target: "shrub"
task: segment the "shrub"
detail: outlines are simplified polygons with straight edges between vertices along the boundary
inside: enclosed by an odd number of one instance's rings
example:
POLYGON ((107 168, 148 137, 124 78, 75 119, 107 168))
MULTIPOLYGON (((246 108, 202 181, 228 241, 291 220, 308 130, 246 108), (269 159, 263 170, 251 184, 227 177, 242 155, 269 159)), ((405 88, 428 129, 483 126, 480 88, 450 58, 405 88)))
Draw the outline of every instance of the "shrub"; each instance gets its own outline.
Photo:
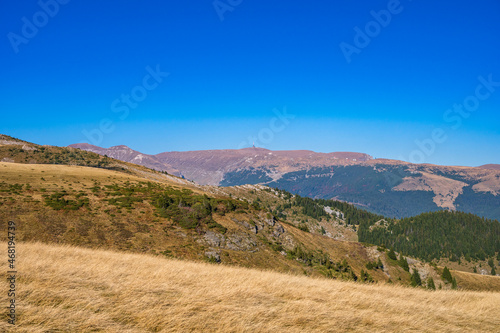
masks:
POLYGON ((298 228, 303 231, 305 232, 309 232, 309 229, 307 225, 303 223, 302 223, 300 224, 299 224, 298 228))
POLYGON ((373 282, 373 278, 370 276, 368 272, 366 272, 362 269, 360 273, 360 281, 363 282, 373 282))

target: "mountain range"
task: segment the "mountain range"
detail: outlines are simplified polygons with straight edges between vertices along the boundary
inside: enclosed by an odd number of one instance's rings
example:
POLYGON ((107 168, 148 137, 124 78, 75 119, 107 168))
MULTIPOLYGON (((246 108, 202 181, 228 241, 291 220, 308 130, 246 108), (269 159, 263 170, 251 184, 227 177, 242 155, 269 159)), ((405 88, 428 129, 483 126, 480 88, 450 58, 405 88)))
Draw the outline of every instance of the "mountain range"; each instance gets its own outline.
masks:
MULTIPOLYGON (((23 244, 29 242, 56 243, 146 253, 162 256, 258 268, 367 283, 380 282, 448 289, 499 290, 500 282, 494 275, 500 255, 500 222, 464 213, 434 212, 399 220, 371 213, 342 201, 309 198, 259 184, 228 186, 203 185, 163 172, 72 147, 42 146, 0 134, 0 220, 16 222, 16 238, 23 244), (446 275, 443 265, 453 269, 453 277, 446 275)), ((331 176, 339 181, 356 176, 355 169, 369 167, 384 175, 391 167, 400 168, 398 164, 370 164, 373 160, 368 155, 343 153, 319 155, 338 163, 330 167, 331 176)), ((307 166, 311 152, 273 152, 255 149, 270 156, 278 155, 281 166, 288 164, 296 168, 307 166), (297 165, 289 163, 293 157, 297 165)), ((325 182, 325 177, 313 174, 314 168, 323 168, 318 157, 316 166, 304 170, 313 175, 304 179, 325 182)), ((0 240, 6 241, 7 224, 0 225, 0 240)), ((241 151, 229 151, 231 155, 249 153, 249 149, 241 151)), ((373 181, 372 175, 366 172, 364 178, 373 181)), ((123 151, 124 147, 117 147, 114 151, 123 151)), ((287 170, 286 177, 295 171, 287 170)))
POLYGON ((72 144, 71 147, 93 152, 120 160, 141 165, 183 177, 203 185, 232 186, 248 184, 261 184, 286 190, 292 193, 313 198, 339 200, 349 202, 375 213, 398 218, 413 216, 425 212, 443 210, 458 210, 489 218, 500 219, 500 165, 490 164, 478 167, 442 166, 427 164, 413 164, 401 161, 385 159, 375 159, 368 154, 348 152, 319 153, 305 150, 287 151, 273 151, 261 148, 248 148, 236 150, 215 150, 172 152, 165 152, 154 155, 144 154, 123 145, 107 148, 103 148, 87 144, 72 144))

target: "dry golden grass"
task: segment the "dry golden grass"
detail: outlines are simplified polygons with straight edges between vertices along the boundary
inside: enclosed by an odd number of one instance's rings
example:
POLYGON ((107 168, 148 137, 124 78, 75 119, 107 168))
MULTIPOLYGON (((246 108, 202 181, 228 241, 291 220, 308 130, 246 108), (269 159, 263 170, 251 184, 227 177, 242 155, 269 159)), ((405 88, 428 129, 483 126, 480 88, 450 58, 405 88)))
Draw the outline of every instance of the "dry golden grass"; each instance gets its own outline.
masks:
MULTIPOLYGON (((18 247, 18 325, 14 331, 4 320, 0 323, 0 330, 4 332, 179 332, 192 331, 223 332, 337 332, 341 331, 400 332, 459 332, 500 331, 500 320, 498 313, 500 294, 484 292, 430 291, 386 285, 367 285, 216 265, 172 260, 150 256, 40 244, 20 243, 18 247)), ((0 265, 2 273, 7 271, 6 259, 0 265)), ((6 304, 6 292, 2 292, 0 302, 6 304)), ((7 290, 6 279, 1 279, 2 290, 7 290)), ((5 254, 6 244, 2 243, 0 247, 5 254)))

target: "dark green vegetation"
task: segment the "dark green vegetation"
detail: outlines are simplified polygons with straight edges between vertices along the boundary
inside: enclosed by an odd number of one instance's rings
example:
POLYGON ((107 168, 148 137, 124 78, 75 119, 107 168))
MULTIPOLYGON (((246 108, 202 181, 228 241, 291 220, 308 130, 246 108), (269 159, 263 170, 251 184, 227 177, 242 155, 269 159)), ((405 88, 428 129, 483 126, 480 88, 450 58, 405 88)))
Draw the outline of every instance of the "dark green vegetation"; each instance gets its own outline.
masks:
MULTIPOLYGON (((295 248, 287 252, 288 258, 297 260, 308 266, 317 267, 326 277, 333 278, 338 278, 346 280, 358 281, 358 277, 354 272, 348 262, 344 259, 338 262, 334 262, 327 253, 320 250, 318 251, 309 251, 297 245, 295 248)), ((368 280, 368 277, 372 280, 368 282, 374 282, 367 272, 365 276, 363 269, 361 274, 362 278, 361 281, 364 282, 368 280)))
POLYGON ((411 286, 416 287, 421 286, 422 284, 421 276, 420 275, 417 269, 414 269, 412 274, 411 277, 411 286))
POLYGON ((75 195, 76 200, 65 199, 68 193, 65 191, 60 191, 62 192, 57 192, 51 195, 44 194, 43 197, 45 197, 45 204, 50 207, 56 210, 77 210, 83 207, 89 207, 89 200, 84 193, 79 193, 75 195))
POLYGON ((392 247, 399 252, 429 261, 445 257, 457 262, 462 256, 467 260, 475 259, 484 260, 489 257, 494 257, 500 250, 500 225, 498 221, 485 219, 468 213, 458 212, 442 211, 438 212, 426 213, 410 218, 405 218, 398 221, 391 221, 384 227, 368 223, 361 223, 358 232, 359 241, 392 247))
MULTIPOLYGON (((306 197, 322 199, 336 199, 353 203, 358 207, 381 215, 398 218, 414 216, 424 212, 430 212, 442 210, 433 200, 435 195, 432 191, 393 191, 392 189, 402 183, 405 177, 417 177, 422 174, 409 171, 407 166, 378 164, 374 166, 353 165, 346 166, 318 167, 284 174, 278 181, 272 181, 267 175, 271 171, 264 168, 256 169, 244 169, 227 173, 220 185, 225 186, 260 183, 306 197)), ((468 184, 455 201, 458 210, 489 218, 500 219, 500 196, 495 196, 490 193, 473 191, 471 187, 478 182, 470 179, 455 171, 442 171, 437 169, 431 171, 438 175, 468 184)), ((424 167, 417 168, 423 171, 424 167)))
POLYGON ((288 191, 275 188, 276 191, 286 200, 285 204, 277 208, 273 213, 278 216, 282 216, 282 210, 287 208, 296 207, 301 209, 301 213, 315 219, 335 220, 333 216, 325 211, 325 207, 329 207, 333 210, 337 210, 340 214, 338 217, 344 220, 349 225, 358 225, 363 222, 370 223, 374 223, 386 217, 378 215, 359 208, 354 205, 348 203, 335 200, 313 199, 306 197, 302 197, 299 195, 293 195, 288 191))
POLYGON ((223 234, 226 232, 226 228, 214 221, 212 216, 213 212, 223 216, 229 212, 233 212, 240 209, 246 210, 250 209, 248 203, 231 199, 221 199, 211 198, 206 195, 196 195, 191 191, 186 189, 180 190, 170 188, 155 196, 153 202, 154 206, 158 208, 160 217, 169 218, 181 226, 188 229, 193 229, 198 228, 204 224, 210 229, 216 229, 223 234))
POLYGON ((472 190, 472 185, 463 188, 463 193, 458 196, 455 202, 458 210, 474 214, 479 216, 483 216, 487 218, 500 220, 500 195, 495 196, 490 193, 480 192, 476 192, 472 190))

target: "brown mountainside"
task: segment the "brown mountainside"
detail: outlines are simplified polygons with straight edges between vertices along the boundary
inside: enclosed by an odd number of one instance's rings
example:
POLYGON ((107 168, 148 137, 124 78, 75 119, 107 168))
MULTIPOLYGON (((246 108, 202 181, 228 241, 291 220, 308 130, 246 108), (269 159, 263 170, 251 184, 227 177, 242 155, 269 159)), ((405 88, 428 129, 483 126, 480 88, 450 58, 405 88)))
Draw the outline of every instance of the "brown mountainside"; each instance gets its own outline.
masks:
POLYGON ((483 169, 496 170, 500 170, 500 164, 487 164, 485 165, 484 165, 477 167, 483 169))
POLYGON ((306 150, 276 151, 260 148, 248 148, 236 150, 212 150, 177 152, 165 152, 154 155, 143 154, 123 145, 107 148, 103 148, 84 143, 70 145, 70 147, 90 151, 117 159, 146 166, 161 171, 166 171, 175 175, 181 175, 200 184, 207 185, 218 185, 224 177, 225 173, 250 167, 255 168, 264 167, 272 170, 276 178, 285 173, 318 166, 343 165, 353 165, 373 160, 371 156, 363 153, 345 152, 321 153, 306 150))

